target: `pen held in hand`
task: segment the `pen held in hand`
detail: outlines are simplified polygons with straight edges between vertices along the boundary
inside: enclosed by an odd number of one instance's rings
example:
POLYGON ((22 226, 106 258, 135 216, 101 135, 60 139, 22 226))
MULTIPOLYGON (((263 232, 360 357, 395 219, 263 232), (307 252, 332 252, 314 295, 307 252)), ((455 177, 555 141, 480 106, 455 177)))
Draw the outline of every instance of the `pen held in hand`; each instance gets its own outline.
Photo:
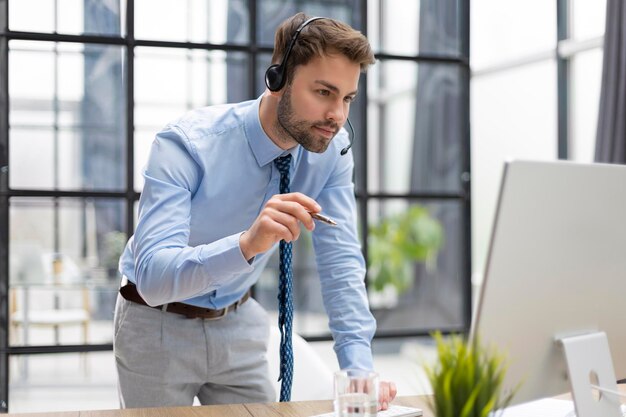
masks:
POLYGON ((336 226, 337 224, 335 221, 328 217, 320 214, 318 213, 312 213, 310 212, 311 217, 315 219, 323 222, 333 226, 336 226))

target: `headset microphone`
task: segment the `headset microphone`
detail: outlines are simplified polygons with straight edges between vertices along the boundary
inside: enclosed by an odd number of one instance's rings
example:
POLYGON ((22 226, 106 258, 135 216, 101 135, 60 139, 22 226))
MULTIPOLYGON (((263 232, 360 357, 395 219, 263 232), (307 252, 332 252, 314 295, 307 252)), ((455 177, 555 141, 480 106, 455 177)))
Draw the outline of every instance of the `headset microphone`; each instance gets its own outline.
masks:
MULTIPOLYGON (((265 83, 268 89, 273 92, 281 90, 284 86, 287 80, 287 61, 301 31, 309 24, 316 20, 327 19, 324 17, 313 17, 303 22, 297 29, 292 36, 292 37, 286 51, 280 64, 273 64, 266 70, 265 77, 265 83)), ((345 155, 352 146, 354 138, 354 130, 350 121, 347 119, 349 130, 349 137, 350 141, 348 145, 340 151, 340 155, 345 155)))
POLYGON ((352 147, 355 134, 354 131, 353 127, 349 119, 347 119, 347 123, 349 128, 349 144, 344 148, 340 151, 340 155, 342 156, 346 154, 351 147, 352 147))

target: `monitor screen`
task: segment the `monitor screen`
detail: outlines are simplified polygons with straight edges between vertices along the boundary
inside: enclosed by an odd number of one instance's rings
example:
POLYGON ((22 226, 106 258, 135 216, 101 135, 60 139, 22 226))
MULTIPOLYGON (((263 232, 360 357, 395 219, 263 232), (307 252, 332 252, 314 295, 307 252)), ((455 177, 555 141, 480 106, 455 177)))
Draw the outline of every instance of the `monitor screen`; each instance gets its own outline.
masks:
POLYGON ((504 386, 509 389, 523 382, 513 401, 517 403, 559 394, 570 390, 562 348, 555 342, 555 338, 602 330, 607 334, 616 378, 626 378, 626 166, 564 162, 512 161, 505 166, 481 291, 472 326, 472 335, 479 335, 483 342, 495 346, 508 356, 509 364, 504 386))

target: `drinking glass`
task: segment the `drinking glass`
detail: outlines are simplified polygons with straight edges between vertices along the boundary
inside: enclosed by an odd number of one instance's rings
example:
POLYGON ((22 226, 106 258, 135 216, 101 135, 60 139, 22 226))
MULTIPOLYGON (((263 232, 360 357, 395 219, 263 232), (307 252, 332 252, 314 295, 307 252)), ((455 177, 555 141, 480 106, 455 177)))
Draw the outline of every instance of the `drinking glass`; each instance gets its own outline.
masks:
POLYGON ((379 378, 377 372, 355 369, 345 369, 334 373, 334 408, 336 417, 373 417, 377 416, 378 402, 379 378))

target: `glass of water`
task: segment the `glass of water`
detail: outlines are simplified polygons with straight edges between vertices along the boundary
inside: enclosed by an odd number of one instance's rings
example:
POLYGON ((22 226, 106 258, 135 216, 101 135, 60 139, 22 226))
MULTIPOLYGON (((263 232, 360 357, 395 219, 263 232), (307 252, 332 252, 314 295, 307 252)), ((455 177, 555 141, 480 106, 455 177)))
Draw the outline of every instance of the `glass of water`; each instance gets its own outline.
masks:
POLYGON ((334 373, 334 408, 336 417, 374 417, 377 415, 378 403, 379 377, 376 372, 356 369, 345 369, 334 373))

